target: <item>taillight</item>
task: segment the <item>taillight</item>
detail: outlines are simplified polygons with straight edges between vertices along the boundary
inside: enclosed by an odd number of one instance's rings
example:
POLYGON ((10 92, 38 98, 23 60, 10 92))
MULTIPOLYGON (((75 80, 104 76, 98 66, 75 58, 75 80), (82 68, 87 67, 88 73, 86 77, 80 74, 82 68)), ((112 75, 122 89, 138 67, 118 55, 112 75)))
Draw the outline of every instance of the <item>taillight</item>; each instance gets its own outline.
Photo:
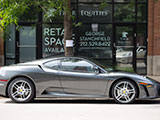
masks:
POLYGON ((9 80, 1 79, 0 78, 0 82, 7 82, 9 80))

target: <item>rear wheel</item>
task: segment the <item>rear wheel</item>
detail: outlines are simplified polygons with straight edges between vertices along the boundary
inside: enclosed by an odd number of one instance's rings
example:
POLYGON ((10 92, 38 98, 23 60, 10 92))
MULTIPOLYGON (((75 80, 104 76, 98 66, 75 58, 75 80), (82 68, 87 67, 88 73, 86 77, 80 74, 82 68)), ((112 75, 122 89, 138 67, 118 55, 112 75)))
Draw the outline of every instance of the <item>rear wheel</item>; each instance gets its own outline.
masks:
POLYGON ((114 85, 112 89, 112 95, 114 99, 117 103, 123 103, 121 104, 127 103, 125 104, 134 102, 137 96, 137 88, 133 82, 129 80, 119 80, 121 81, 117 81, 114 85))
POLYGON ((9 97, 13 100, 12 101, 19 103, 22 103, 31 102, 34 98, 35 91, 33 83, 29 80, 25 78, 17 78, 13 80, 9 85, 8 89, 8 93, 9 97))

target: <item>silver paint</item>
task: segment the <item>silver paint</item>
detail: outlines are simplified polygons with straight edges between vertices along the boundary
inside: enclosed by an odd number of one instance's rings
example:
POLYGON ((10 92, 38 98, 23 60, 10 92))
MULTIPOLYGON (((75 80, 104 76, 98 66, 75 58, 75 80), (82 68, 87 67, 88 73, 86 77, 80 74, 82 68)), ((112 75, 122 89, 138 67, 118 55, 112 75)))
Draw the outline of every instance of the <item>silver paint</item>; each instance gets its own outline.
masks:
MULTIPOLYGON (((6 67, 2 67, 0 70, 0 79, 4 79, 9 81, 7 82, 0 82, 0 84, 4 84, 4 86, 0 86, 0 95, 6 96, 7 87, 12 79, 19 77, 25 77, 29 79, 34 83, 36 90, 36 97, 80 97, 91 98, 89 97, 98 98, 107 98, 111 97, 109 93, 110 93, 111 87, 114 82, 121 79, 129 79, 133 81, 137 84, 139 91, 139 99, 154 98, 159 97, 159 93, 160 83, 157 82, 149 78, 135 74, 130 73, 118 72, 109 72, 98 66, 104 72, 99 74, 95 73, 79 73, 54 70, 47 68, 42 64, 46 62, 57 59, 62 59, 66 57, 60 57, 58 58, 53 58, 37 60, 32 62, 23 63, 6 67), (148 88, 147 86, 143 86, 139 84, 141 82, 148 83, 148 84, 152 86, 153 87, 148 88), (147 95, 146 90, 148 91, 149 96, 147 95)), ((76 57, 71 57, 74 58, 78 58, 76 57)), ((92 64, 97 65, 95 64, 91 62, 92 64)))

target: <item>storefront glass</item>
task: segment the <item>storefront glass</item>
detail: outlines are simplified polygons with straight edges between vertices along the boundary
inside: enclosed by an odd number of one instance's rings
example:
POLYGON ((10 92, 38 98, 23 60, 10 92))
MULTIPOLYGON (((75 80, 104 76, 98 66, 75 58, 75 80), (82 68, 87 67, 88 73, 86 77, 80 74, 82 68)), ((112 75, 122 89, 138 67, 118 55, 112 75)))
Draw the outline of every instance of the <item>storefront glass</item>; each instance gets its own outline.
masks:
POLYGON ((111 48, 112 40, 112 25, 110 24, 86 24, 88 25, 83 25, 80 27, 79 28, 78 39, 79 37, 79 48, 78 55, 80 56, 84 56, 89 57, 102 59, 107 58, 112 58, 112 46, 111 48), (80 30, 83 30, 81 33, 80 30))
MULTIPOLYGON (((106 4, 103 0, 72 0, 73 31, 72 39, 74 40, 74 52, 76 56, 83 56, 87 57, 92 58, 99 61, 108 69, 115 69, 133 72, 136 72, 140 74, 146 74, 147 38, 147 4, 146 0, 107 0, 106 4)), ((24 29, 16 32, 15 27, 10 36, 11 37, 6 38, 6 64, 12 63, 11 60, 15 63, 31 60, 32 59, 43 58, 51 56, 55 56, 60 54, 64 54, 64 45, 63 34, 64 36, 63 18, 64 12, 62 11, 58 13, 54 16, 46 17, 43 13, 37 17, 38 13, 34 16, 35 12, 33 9, 31 16, 26 19, 27 14, 21 20, 22 27, 24 24, 24 29), (32 36, 30 36, 30 40, 34 39, 32 42, 28 41, 29 43, 33 43, 30 49, 34 54, 32 58, 28 59, 27 54, 28 48, 21 48, 16 46, 17 42, 26 41, 27 36, 22 36, 22 32, 29 34, 28 31, 32 32, 32 36), (15 46, 14 49, 16 50, 9 50, 12 48, 9 48, 10 43, 15 46), (31 28, 30 22, 34 22, 36 27, 31 28), (18 51, 18 55, 15 55, 16 51, 18 51), (29 23, 29 29, 27 26, 29 23), (9 38, 12 38, 11 42, 9 38), (24 58, 26 60, 21 60, 24 58)), ((49 12, 53 12, 52 8, 49 12)))
POLYGON ((8 65, 16 63, 15 62, 16 55, 15 54, 16 50, 15 49, 15 25, 10 25, 12 26, 9 26, 5 34, 5 64, 8 65))

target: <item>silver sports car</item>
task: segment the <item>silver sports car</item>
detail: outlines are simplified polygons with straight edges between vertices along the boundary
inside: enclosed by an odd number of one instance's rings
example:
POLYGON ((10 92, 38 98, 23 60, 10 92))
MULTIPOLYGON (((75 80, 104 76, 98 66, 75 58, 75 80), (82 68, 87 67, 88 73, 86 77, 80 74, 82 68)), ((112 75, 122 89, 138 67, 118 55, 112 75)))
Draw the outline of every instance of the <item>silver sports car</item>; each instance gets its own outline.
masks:
POLYGON ((156 98, 160 96, 160 83, 157 82, 147 77, 129 73, 119 72, 111 72, 107 71, 101 66, 91 60, 86 59, 78 57, 58 57, 56 58, 48 58, 20 64, 4 67, 0 68, 0 95, 4 96, 8 96, 15 102, 22 103, 31 102, 35 98, 40 98, 44 97, 46 98, 50 97, 59 98, 101 98, 105 99, 112 98, 118 103, 132 103, 137 99, 141 99, 156 98))

